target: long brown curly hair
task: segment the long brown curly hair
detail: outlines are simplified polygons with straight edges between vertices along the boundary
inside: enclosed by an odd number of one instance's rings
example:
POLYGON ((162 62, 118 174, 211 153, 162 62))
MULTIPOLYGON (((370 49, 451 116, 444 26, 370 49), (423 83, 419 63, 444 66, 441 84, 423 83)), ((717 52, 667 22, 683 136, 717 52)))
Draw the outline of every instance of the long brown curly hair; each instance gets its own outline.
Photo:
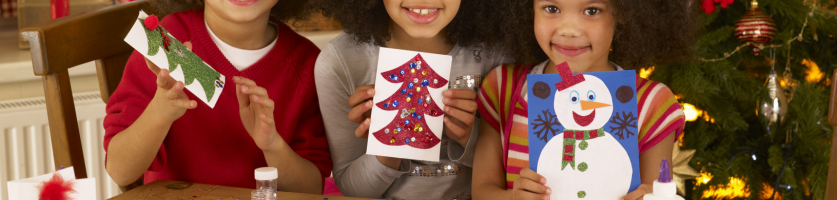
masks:
MULTIPOLYGON (((497 53, 509 55, 507 49, 503 48, 504 39, 512 32, 496 23, 516 11, 507 9, 510 5, 517 4, 515 0, 462 0, 460 7, 455 17, 445 28, 446 40, 464 47, 472 47, 477 50, 474 55, 479 54, 479 50, 487 50, 497 53)), ((382 46, 391 38, 390 25, 391 20, 381 0, 312 0, 312 4, 326 16, 331 17, 340 23, 345 32, 353 35, 355 40, 359 42, 369 42, 382 46)))
MULTIPOLYGON (((608 56, 609 60, 622 66, 631 69, 649 66, 670 64, 690 59, 694 50, 692 46, 697 39, 700 28, 699 5, 689 0, 609 0, 608 5, 614 9, 613 15, 617 22, 612 45, 613 49, 608 56)), ((511 31, 502 43, 519 62, 539 62, 549 58, 539 46, 534 35, 534 0, 526 0, 511 5, 507 9, 518 11, 513 13, 497 23, 503 24, 504 29, 511 31)))
MULTIPOLYGON (((292 19, 299 20, 306 18, 314 10, 312 6, 308 4, 308 0, 279 0, 273 7, 270 12, 271 21, 286 22, 292 19)), ((204 0, 149 0, 150 3, 156 15, 164 16, 168 14, 190 10, 204 10, 204 0)))

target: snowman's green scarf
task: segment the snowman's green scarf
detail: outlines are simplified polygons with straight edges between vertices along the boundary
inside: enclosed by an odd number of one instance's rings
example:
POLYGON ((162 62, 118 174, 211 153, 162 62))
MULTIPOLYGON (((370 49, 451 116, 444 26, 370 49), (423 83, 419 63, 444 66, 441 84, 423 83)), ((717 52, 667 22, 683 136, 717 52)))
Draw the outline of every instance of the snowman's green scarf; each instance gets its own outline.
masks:
MULTIPOLYGON (((590 130, 577 130, 565 129, 564 132, 563 144, 564 144, 562 165, 561 169, 563 170, 568 164, 575 170, 575 146, 576 140, 583 140, 579 145, 580 150, 585 150, 589 144, 584 140, 593 139, 599 137, 606 136, 602 127, 598 129, 590 130)), ((586 171, 586 167, 582 168, 580 165, 579 167, 581 171, 586 171)))

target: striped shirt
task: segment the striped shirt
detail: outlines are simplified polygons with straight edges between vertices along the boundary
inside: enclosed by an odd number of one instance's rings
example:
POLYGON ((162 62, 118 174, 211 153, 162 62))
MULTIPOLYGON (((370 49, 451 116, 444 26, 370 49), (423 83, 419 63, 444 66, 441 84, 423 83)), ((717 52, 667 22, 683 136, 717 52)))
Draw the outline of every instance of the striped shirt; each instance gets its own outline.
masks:
MULTIPOLYGON (((546 61, 533 67, 529 65, 504 65, 496 68, 490 72, 484 80, 477 104, 481 115, 496 131, 502 135, 503 161, 506 174, 507 188, 512 190, 514 181, 518 178, 521 169, 529 167, 528 131, 528 110, 526 84, 526 74, 542 74, 548 61, 546 61)), ((639 137, 639 153, 641 154, 658 143, 673 132, 676 138, 681 134, 685 123, 685 118, 682 108, 669 88, 663 84, 642 78, 637 75, 637 99, 639 119, 641 123, 639 137)), ((617 65, 618 70, 622 69, 617 65)))

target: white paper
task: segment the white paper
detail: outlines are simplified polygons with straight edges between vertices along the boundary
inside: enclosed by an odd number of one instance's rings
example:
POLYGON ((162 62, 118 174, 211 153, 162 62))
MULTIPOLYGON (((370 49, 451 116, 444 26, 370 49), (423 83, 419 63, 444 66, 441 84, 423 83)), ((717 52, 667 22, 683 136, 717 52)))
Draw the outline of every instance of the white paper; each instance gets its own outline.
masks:
MULTIPOLYGON (((572 170, 567 165, 566 170, 561 170, 563 160, 561 155, 564 146, 562 138, 564 133, 560 133, 552 138, 559 138, 549 141, 543 149, 543 152, 559 152, 557 153, 545 153, 541 154, 537 169, 539 174, 547 178, 546 186, 552 188, 551 199, 578 199, 578 191, 585 191, 585 199, 618 199, 628 193, 631 185, 632 170, 631 161, 626 151, 622 148, 620 143, 608 132, 604 136, 588 140, 589 146, 584 150, 576 150, 575 156, 576 170, 581 163, 585 163, 590 166, 586 171, 572 170)), ((577 148, 583 140, 576 140, 577 148)))
MULTIPOLYGON (((157 54, 153 56, 148 56, 148 41, 144 26, 139 20, 136 20, 132 28, 126 36, 125 41, 149 60, 162 69, 168 69, 169 63, 162 47, 157 54)), ((218 87, 210 88, 215 90, 212 98, 208 101, 205 94, 204 89, 197 80, 184 87, 211 108, 213 109, 223 89, 218 87)), ((170 72, 170 75, 176 80, 186 83, 182 69, 184 67, 177 67, 175 70, 170 72)), ((140 11, 138 18, 148 16, 144 12, 140 11)), ((224 75, 222 73, 219 78, 221 80, 226 80, 224 75)), ((173 36, 169 35, 171 38, 175 38, 173 36)), ((206 62, 203 63, 209 66, 206 62)))
MULTIPOLYGON (((7 186, 9 193, 9 199, 14 200, 37 200, 40 193, 39 187, 41 183, 49 180, 53 177, 53 173, 46 174, 30 178, 11 181, 8 182, 7 186)), ((60 176, 66 181, 72 180, 74 182, 73 189, 77 192, 68 194, 71 199, 82 200, 96 200, 97 198, 96 183, 95 178, 75 179, 73 167, 70 167, 57 171, 60 176)))
MULTIPOLYGON (((401 87, 401 83, 390 83, 381 73, 398 67, 410 60, 418 54, 420 54, 428 65, 440 76, 446 79, 450 76, 450 72, 452 56, 386 48, 380 48, 375 84, 375 95, 373 98, 373 104, 375 104, 386 99, 395 93, 401 87)), ((436 162, 439 160, 441 142, 431 148, 425 149, 420 149, 412 147, 408 145, 395 146, 383 144, 373 137, 371 133, 381 129, 389 124, 401 112, 383 110, 373 105, 371 115, 370 132, 369 138, 367 144, 367 154, 399 158, 417 160, 433 161, 436 162)), ((438 138, 442 139, 443 125, 443 115, 436 117, 428 115, 422 115, 428 127, 438 138)), ((439 88, 426 87, 434 102, 442 110, 445 106, 442 101, 443 97, 443 92, 447 90, 450 81, 449 79, 447 84, 439 88)))

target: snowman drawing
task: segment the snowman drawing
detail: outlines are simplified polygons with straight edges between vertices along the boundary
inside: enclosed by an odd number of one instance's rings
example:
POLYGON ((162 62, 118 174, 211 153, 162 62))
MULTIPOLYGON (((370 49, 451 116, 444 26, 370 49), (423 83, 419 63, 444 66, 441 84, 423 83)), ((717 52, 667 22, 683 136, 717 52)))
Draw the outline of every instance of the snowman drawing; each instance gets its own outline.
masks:
POLYGON ((542 149, 537 166, 537 172, 547 178, 546 186, 552 189, 551 199, 600 199, 613 200, 618 199, 627 194, 631 184, 633 170, 631 161, 627 152, 617 140, 609 133, 605 132, 603 128, 611 117, 613 112, 613 99, 611 93, 603 81, 595 76, 579 74, 573 76, 568 66, 564 67, 558 66, 562 81, 557 84, 558 90, 554 99, 554 109, 559 121, 564 127, 563 132, 553 137, 542 149))

